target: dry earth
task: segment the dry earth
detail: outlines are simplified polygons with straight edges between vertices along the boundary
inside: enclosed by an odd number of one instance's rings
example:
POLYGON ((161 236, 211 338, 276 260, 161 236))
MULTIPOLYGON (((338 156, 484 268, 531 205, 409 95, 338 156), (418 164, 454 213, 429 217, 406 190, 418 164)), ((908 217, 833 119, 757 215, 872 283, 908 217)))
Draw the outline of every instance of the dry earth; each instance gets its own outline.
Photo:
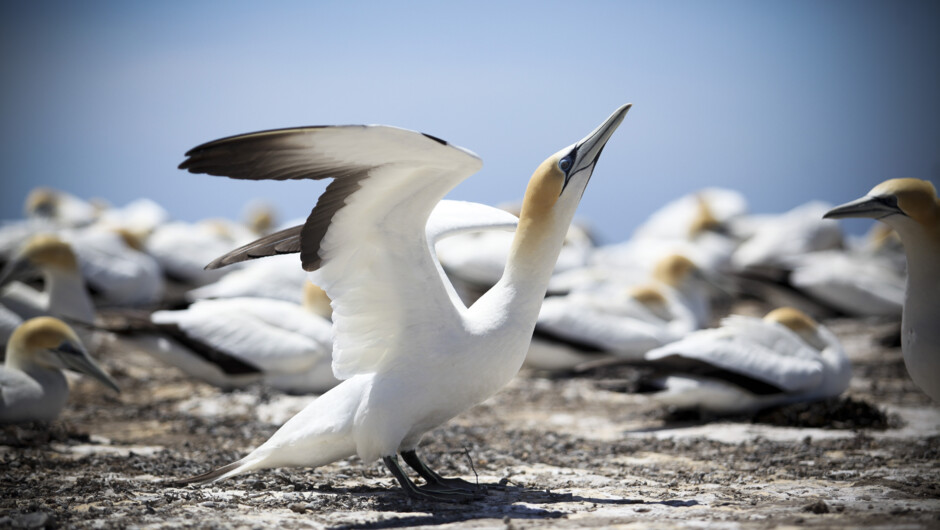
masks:
POLYGON ((315 470, 285 469, 256 472, 212 486, 180 488, 164 486, 165 479, 187 477, 233 460, 263 441, 310 398, 288 396, 258 388, 226 393, 195 382, 137 352, 105 352, 103 362, 125 389, 119 397, 86 380, 75 379, 68 409, 55 424, 0 427, 0 528, 76 527, 207 528, 389 528, 412 527, 465 528, 619 527, 734 528, 807 527, 940 528, 940 409, 914 387, 903 367, 900 350, 878 347, 876 337, 890 330, 891 325, 845 319, 827 323, 841 337, 855 364, 854 378, 846 399, 733 420, 680 417, 660 411, 643 396, 623 392, 635 375, 625 368, 581 377, 552 377, 524 371, 497 396, 429 434, 420 449, 432 466, 444 473, 493 484, 483 500, 462 504, 417 503, 405 497, 380 462, 364 463, 353 457, 315 470))

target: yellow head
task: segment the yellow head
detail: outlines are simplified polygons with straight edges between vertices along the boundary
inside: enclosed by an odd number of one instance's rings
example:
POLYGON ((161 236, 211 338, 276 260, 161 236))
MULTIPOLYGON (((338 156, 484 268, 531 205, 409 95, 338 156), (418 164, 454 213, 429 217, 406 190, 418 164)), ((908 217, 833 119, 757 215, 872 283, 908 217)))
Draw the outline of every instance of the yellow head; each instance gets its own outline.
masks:
POLYGON ((671 254, 659 260, 656 264, 653 270, 653 278, 672 287, 677 287, 692 275, 698 271, 697 265, 684 255, 678 254, 671 254))
POLYGON ((785 326, 794 331, 800 333, 808 331, 815 332, 818 326, 815 320, 804 313, 791 307, 782 307, 769 312, 764 318, 765 321, 778 323, 785 326))
POLYGON ((28 194, 25 205, 25 212, 28 217, 54 217, 57 211, 58 205, 58 194, 54 189, 45 187, 36 187, 28 194))
POLYGON ((39 234, 30 238, 20 252, 17 260, 25 260, 41 269, 47 267, 73 271, 78 269, 77 258, 70 245, 54 235, 48 234, 39 234))
POLYGON ((865 196, 830 210, 824 217, 833 218, 866 217, 881 220, 898 231, 902 238, 917 227, 925 231, 934 238, 940 238, 940 205, 934 185, 930 181, 908 178, 887 180, 876 186, 865 196))
POLYGON ((697 206, 696 214, 689 226, 689 237, 693 239, 703 232, 710 231, 716 231, 721 227, 721 223, 714 215, 710 206, 705 198, 702 194, 696 194, 695 198, 697 206))
POLYGON ((640 286, 632 288, 629 292, 629 296, 633 298, 642 304, 651 307, 658 307, 665 306, 667 302, 661 291, 653 286, 640 286))
POLYGON ((52 317, 38 317, 26 321, 15 330, 8 341, 5 364, 9 367, 28 371, 31 367, 39 367, 47 369, 68 369, 91 376, 110 388, 119 392, 117 384, 91 359, 77 335, 65 322, 52 317))
MULTIPOLYGON (((591 176, 597 161, 607 141, 622 121, 630 107, 629 103, 617 109, 607 120, 581 141, 554 154, 540 164, 529 181, 521 208, 514 246, 515 252, 545 259, 556 250, 549 249, 545 242, 553 241, 557 233, 559 247, 573 218, 575 210, 591 176)), ((558 259, 556 254, 552 259, 558 259)))

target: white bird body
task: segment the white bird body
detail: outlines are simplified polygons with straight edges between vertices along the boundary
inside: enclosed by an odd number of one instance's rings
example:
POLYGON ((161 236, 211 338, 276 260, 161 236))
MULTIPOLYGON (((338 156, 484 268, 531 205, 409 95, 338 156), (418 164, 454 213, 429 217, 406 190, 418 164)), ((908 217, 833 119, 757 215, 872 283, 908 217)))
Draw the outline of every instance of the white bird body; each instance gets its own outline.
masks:
POLYGON ((160 349, 151 352, 190 374, 224 388, 236 387, 254 379, 277 381, 279 376, 298 376, 289 388, 277 387, 281 390, 296 393, 322 392, 337 384, 330 369, 331 337, 331 323, 300 305, 280 300, 260 298, 231 298, 227 299, 197 301, 184 310, 154 312, 150 320, 157 325, 173 325, 192 341, 197 341, 256 367, 259 373, 257 378, 229 374, 175 341, 170 341, 160 349))
POLYGON ((89 375, 118 392, 117 386, 88 355, 76 334, 62 321, 48 316, 28 320, 16 329, 7 345, 4 365, 0 369, 0 423, 14 423, 32 421, 48 422, 54 420, 64 407, 69 393, 67 380, 60 369, 70 369, 89 375))
POLYGON ((842 232, 838 224, 820 217, 831 207, 825 203, 814 201, 799 206, 789 211, 769 219, 761 221, 760 228, 737 248, 731 259, 732 265, 739 270, 755 267, 780 267, 788 259, 808 252, 838 248, 842 245, 842 232))
POLYGON ((904 298, 906 275, 898 273, 894 265, 889 259, 875 255, 841 250, 827 250, 800 255, 788 261, 790 269, 789 282, 793 287, 846 314, 857 316, 874 316, 901 317, 904 298))
POLYGON ((505 272, 496 284, 467 309, 445 276, 425 232, 431 211, 453 186, 480 168, 481 162, 474 154, 421 133, 380 126, 320 127, 263 132, 218 140, 191 150, 181 169, 240 178, 334 178, 303 227, 279 232, 236 250, 209 265, 218 266, 258 256, 298 251, 312 282, 322 287, 333 301, 333 372, 343 382, 316 400, 245 458, 191 481, 219 480, 252 469, 283 465, 318 466, 356 452, 365 462, 381 457, 406 492, 413 496, 443 500, 466 497, 465 487, 452 488, 417 459, 414 451, 423 434, 498 391, 520 369, 545 290, 576 208, 602 148, 629 108, 624 105, 585 139, 543 161, 529 182, 505 272), (398 453, 430 483, 420 488, 405 475, 396 457, 398 453))
POLYGON ((188 284, 199 286, 216 281, 224 275, 227 271, 211 270, 204 270, 205 265, 215 257, 227 251, 234 245, 240 245, 256 236, 245 227, 225 220, 206 220, 196 223, 190 223, 179 221, 165 223, 157 227, 146 241, 145 246, 148 253, 155 257, 167 276, 188 284))
POLYGON ((142 198, 133 201, 122 207, 114 207, 108 208, 101 212, 99 221, 101 225, 122 229, 141 236, 147 235, 169 220, 170 214, 161 206, 150 199, 142 198))
POLYGON ((902 318, 902 351, 906 367, 914 383, 936 402, 940 402, 940 328, 937 324, 940 307, 940 208, 935 187, 930 182, 916 179, 891 179, 876 186, 866 196, 835 208, 825 215, 830 218, 863 217, 878 219, 893 228, 901 238, 907 258, 908 272, 902 318))
POLYGON ((657 240, 686 239, 694 235, 695 227, 703 221, 703 214, 715 225, 724 225, 745 214, 747 210, 747 201, 740 192, 721 188, 705 188, 694 193, 685 195, 666 204, 655 212, 635 230, 632 239, 653 239, 657 240))
POLYGON ((251 297, 278 299, 300 304, 302 300, 302 292, 296 287, 306 281, 307 273, 298 264, 297 256, 283 255, 245 263, 243 267, 232 271, 213 282, 191 290, 186 293, 186 299, 191 300, 251 297))
POLYGON ((706 325, 710 317, 710 305, 700 271, 692 261, 682 255, 669 255, 660 260, 644 282, 622 283, 603 282, 579 289, 565 296, 550 297, 543 303, 526 363, 535 368, 554 370, 573 368, 581 363, 598 360, 598 356, 612 356, 624 359, 640 360, 649 350, 680 339, 689 333, 706 325))
POLYGON ((80 270, 88 286, 93 288, 103 302, 118 306, 140 306, 153 305, 159 302, 163 296, 165 284, 162 269, 156 259, 143 251, 142 244, 130 233, 96 224, 85 228, 63 231, 59 235, 63 240, 68 242, 77 256, 80 270))
POLYGON ((722 414, 752 411, 771 406, 837 396, 848 387, 851 374, 851 365, 838 340, 831 332, 802 313, 790 308, 781 308, 770 313, 763 319, 733 315, 723 320, 720 328, 696 331, 681 340, 648 352, 645 356, 646 361, 663 365, 667 371, 672 364, 676 373, 660 381, 665 390, 652 395, 657 402, 679 408, 694 408, 722 414))

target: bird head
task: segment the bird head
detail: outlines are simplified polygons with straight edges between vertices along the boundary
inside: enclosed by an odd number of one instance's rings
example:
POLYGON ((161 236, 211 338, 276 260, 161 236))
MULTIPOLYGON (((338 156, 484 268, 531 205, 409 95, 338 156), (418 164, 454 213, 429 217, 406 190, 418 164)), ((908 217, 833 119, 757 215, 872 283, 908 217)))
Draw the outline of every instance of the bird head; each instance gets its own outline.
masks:
POLYGON ((906 233, 920 229, 925 230, 936 237, 940 236, 940 207, 934 185, 930 181, 908 178, 886 180, 876 186, 865 196, 834 208, 825 214, 824 218, 845 218, 860 217, 881 220, 896 230, 903 238, 906 233))
POLYGON ((34 218, 55 218, 58 210, 59 198, 58 193, 53 189, 45 187, 36 187, 27 196, 24 208, 27 217, 34 218))
POLYGON ((541 221, 547 218, 557 218, 566 226, 570 223, 576 208, 591 176, 598 159, 608 140, 624 118, 632 105, 626 104, 617 109, 610 117, 587 136, 578 142, 555 153, 540 164, 529 181, 520 215, 521 225, 528 219, 537 219, 541 221))
POLYGON ((6 362, 8 366, 21 369, 31 364, 38 365, 47 368, 67 369, 88 375, 117 392, 121 391, 113 379, 105 373, 89 355, 75 332, 61 320, 51 317, 38 317, 26 321, 17 328, 8 341, 6 362))
POLYGON ((818 331, 819 327, 816 321, 804 313, 792 307, 781 307, 770 312, 763 318, 767 322, 771 322, 779 324, 789 329, 795 333, 808 344, 818 349, 822 349, 826 346, 820 337, 818 331))
POLYGON ((45 270, 56 269, 73 272, 78 270, 78 261, 70 245, 54 235, 48 234, 37 234, 29 239, 4 269, 0 277, 0 286, 15 280, 26 280, 35 276, 35 270, 45 270))

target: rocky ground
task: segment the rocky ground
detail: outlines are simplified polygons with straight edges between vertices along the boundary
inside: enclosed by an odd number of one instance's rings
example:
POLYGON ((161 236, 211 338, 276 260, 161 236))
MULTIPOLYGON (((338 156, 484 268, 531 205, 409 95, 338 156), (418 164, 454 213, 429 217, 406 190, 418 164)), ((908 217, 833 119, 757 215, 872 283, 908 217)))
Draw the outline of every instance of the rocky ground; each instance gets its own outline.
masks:
POLYGON ((644 397, 625 392, 633 375, 626 369, 597 372, 580 377, 560 377, 523 371, 504 391, 428 435, 420 451, 439 472, 493 485, 483 499, 462 505, 416 502, 404 496, 382 464, 353 458, 314 470, 282 469, 252 473, 208 487, 167 487, 165 480, 195 475, 236 459, 261 442, 311 398, 287 396, 259 388, 227 393, 186 379, 180 373, 136 352, 105 352, 102 362, 125 389, 118 397, 91 381, 75 379, 68 409, 54 425, 0 426, 0 528, 76 527, 211 528, 390 528, 413 527, 466 528, 577 528, 611 526, 702 528, 767 528, 780 526, 940 528, 940 409, 914 387, 904 369, 899 349, 881 347, 876 338, 891 331, 891 325, 845 319, 828 322, 850 351, 855 371, 851 388, 843 399, 734 419, 698 418, 661 411, 644 397))

